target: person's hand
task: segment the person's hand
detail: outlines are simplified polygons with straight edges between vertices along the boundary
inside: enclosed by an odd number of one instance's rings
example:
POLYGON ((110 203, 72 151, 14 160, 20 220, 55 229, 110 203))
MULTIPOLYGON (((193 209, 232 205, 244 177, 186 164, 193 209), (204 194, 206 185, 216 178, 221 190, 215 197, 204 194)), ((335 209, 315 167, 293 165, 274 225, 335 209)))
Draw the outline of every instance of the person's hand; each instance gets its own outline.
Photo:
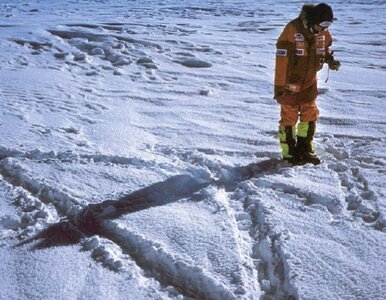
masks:
POLYGON ((329 68, 329 69, 333 70, 338 71, 341 65, 340 61, 332 59, 328 64, 329 68))

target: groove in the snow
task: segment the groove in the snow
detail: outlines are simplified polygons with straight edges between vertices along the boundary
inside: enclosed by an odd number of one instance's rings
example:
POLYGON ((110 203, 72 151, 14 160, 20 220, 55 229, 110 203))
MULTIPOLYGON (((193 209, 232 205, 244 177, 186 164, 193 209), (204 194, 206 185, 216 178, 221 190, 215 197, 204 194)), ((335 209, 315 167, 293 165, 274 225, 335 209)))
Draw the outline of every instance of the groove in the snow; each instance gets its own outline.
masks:
POLYGON ((263 291, 264 289, 265 293, 261 300, 286 299, 299 299, 299 298, 296 288, 290 283, 290 279, 288 278, 289 268, 286 262, 286 258, 281 248, 282 237, 276 233, 274 231, 268 217, 269 211, 258 197, 247 196, 244 200, 244 208, 250 213, 253 225, 250 232, 251 236, 255 238, 254 254, 260 261, 258 267, 259 281, 263 291))
POLYGON ((0 146, 0 160, 13 157, 16 158, 26 158, 31 160, 42 161, 46 161, 55 160, 63 162, 80 162, 109 163, 119 165, 148 166, 152 166, 156 163, 152 161, 146 161, 142 159, 135 157, 127 157, 111 155, 106 155, 98 153, 94 154, 77 154, 71 151, 63 152, 56 152, 52 151, 48 152, 44 152, 38 149, 32 150, 25 152, 0 146))

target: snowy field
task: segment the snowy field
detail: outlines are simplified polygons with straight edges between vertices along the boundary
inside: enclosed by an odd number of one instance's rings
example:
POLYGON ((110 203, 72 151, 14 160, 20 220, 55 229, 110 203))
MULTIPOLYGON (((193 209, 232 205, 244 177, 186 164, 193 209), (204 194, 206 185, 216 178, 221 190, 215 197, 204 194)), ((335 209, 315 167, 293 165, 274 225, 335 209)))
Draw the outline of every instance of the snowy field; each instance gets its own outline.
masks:
POLYGON ((102 0, 98 1, 0 0, 0 299, 335 299, 385 299, 386 287, 386 23, 386 1, 330 1, 337 19, 331 27, 336 58, 342 62, 342 70, 328 74, 326 68, 320 73, 318 101, 321 113, 315 143, 323 164, 290 168, 281 162, 277 135, 279 107, 272 98, 276 39, 286 23, 299 14, 303 1, 181 0, 102 0), (94 214, 84 214, 85 208, 94 214))

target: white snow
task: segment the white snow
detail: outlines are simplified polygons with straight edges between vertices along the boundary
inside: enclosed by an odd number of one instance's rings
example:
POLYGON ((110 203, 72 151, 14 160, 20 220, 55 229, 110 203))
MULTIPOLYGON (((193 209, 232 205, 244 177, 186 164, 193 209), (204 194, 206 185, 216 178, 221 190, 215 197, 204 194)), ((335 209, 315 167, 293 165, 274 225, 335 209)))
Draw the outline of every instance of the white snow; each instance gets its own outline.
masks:
POLYGON ((325 68, 320 73, 318 102, 321 114, 315 140, 316 152, 324 162, 317 166, 290 167, 281 161, 277 133, 279 107, 272 98, 273 86, 275 41, 286 23, 297 16, 302 5, 299 1, 202 1, 198 0, 132 1, 115 0, 97 1, 0 1, 0 299, 384 299, 386 288, 386 121, 386 72, 384 43, 386 4, 382 1, 331 1, 337 19, 331 27, 336 58, 342 61, 342 70, 328 74, 325 68))

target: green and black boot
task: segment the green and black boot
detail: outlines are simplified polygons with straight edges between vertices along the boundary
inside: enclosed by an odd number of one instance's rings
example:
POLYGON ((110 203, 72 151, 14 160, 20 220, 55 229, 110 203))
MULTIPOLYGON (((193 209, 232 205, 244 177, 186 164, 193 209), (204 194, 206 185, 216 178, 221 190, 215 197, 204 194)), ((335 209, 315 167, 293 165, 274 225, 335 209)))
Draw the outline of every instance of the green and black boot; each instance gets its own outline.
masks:
POLYGON ((297 143, 296 150, 303 164, 310 163, 316 165, 320 164, 320 160, 315 153, 313 147, 313 138, 315 133, 316 125, 314 121, 308 122, 302 122, 298 123, 297 128, 297 143))
POLYGON ((296 141, 295 136, 296 138, 296 126, 281 126, 280 124, 279 129, 279 137, 281 149, 283 160, 285 160, 294 165, 298 165, 299 163, 299 158, 297 154, 296 141))

